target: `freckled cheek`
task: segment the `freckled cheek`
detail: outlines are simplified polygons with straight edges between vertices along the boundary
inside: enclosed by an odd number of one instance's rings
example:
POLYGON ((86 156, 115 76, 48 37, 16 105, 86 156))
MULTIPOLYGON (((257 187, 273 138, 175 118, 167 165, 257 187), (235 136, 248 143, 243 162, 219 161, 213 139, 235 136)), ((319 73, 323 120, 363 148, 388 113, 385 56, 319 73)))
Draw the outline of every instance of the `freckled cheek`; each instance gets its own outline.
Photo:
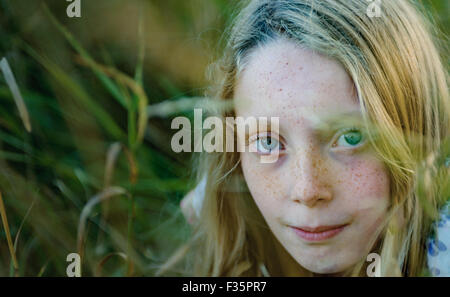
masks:
POLYGON ((270 164, 261 164, 257 161, 248 153, 242 153, 241 155, 242 167, 246 183, 253 198, 262 211, 265 209, 271 208, 276 205, 281 198, 281 194, 284 192, 282 181, 282 179, 269 168, 270 164))
POLYGON ((375 200, 388 200, 389 196, 389 179, 387 170, 381 162, 377 160, 363 160, 354 160, 348 163, 339 176, 336 181, 339 194, 342 195, 348 199, 356 199, 360 202, 375 200))

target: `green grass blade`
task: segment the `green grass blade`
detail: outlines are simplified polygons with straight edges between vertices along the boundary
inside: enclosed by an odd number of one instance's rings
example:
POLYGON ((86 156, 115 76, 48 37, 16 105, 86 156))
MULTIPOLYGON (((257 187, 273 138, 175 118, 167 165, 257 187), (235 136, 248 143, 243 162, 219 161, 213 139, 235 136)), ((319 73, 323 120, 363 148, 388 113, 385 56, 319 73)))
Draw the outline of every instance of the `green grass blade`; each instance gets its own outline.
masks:
MULTIPOLYGON (((55 26, 63 35, 70 44, 84 59, 93 61, 93 58, 89 54, 73 36, 62 24, 58 22, 58 21, 49 10, 45 4, 44 9, 46 13, 49 17, 52 22, 55 26)), ((114 98, 125 108, 127 108, 127 103, 125 99, 121 94, 117 86, 110 78, 99 71, 94 69, 94 72, 97 77, 109 92, 112 96, 114 98)))
POLYGON ((8 62, 5 57, 0 60, 0 68, 2 71, 6 81, 11 91, 16 104, 19 111, 19 114, 28 133, 32 132, 31 131, 31 125, 28 111, 13 74, 8 62))
POLYGON ((58 66, 47 59, 41 56, 30 47, 26 46, 27 52, 37 60, 45 68, 46 68, 56 81, 67 90, 68 93, 71 94, 81 102, 93 114, 107 132, 117 140, 122 140, 126 138, 124 133, 107 112, 90 97, 79 84, 78 84, 58 66))
POLYGON ((12 241, 8 222, 2 196, 1 191, 0 193, 0 213, 3 225, 5 231, 9 249, 14 267, 15 271, 17 271, 19 267, 18 264, 15 251, 13 245, 12 241))

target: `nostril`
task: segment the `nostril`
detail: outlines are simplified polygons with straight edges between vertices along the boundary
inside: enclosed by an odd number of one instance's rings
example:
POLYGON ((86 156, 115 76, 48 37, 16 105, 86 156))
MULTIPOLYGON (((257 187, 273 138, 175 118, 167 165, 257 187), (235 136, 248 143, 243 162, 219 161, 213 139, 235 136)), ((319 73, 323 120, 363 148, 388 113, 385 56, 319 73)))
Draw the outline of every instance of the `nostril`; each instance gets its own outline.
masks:
POLYGON ((320 184, 318 180, 311 180, 307 183, 297 184, 292 194, 292 199, 296 202, 311 206, 320 201, 324 202, 332 200, 332 193, 330 187, 324 184, 320 184))

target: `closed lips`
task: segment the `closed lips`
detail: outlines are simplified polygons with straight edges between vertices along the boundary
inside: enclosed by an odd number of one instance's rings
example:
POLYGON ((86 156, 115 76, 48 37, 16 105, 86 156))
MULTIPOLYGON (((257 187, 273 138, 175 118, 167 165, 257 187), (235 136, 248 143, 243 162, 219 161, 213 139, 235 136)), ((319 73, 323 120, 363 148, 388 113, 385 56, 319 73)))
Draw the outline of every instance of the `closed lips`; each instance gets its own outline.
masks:
POLYGON ((343 224, 341 225, 326 226, 312 227, 291 227, 295 232, 298 236, 305 240, 310 241, 319 241, 331 238, 335 236, 345 229, 348 224, 343 224))

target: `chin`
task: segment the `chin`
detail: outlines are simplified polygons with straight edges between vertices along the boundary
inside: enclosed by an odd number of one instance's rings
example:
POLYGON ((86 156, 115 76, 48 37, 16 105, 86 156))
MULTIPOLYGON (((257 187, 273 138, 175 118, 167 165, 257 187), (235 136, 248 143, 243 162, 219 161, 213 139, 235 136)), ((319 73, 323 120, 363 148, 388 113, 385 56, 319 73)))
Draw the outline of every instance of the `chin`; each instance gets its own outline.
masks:
POLYGON ((315 260, 310 258, 306 261, 297 261, 300 265, 309 271, 316 274, 331 275, 338 275, 343 273, 351 268, 352 264, 347 263, 339 261, 336 261, 339 259, 325 259, 315 260))
POLYGON ((331 274, 335 274, 340 273, 343 269, 340 268, 339 265, 335 264, 330 264, 332 265, 304 265, 305 268, 314 273, 318 274, 322 274, 326 275, 331 274))

